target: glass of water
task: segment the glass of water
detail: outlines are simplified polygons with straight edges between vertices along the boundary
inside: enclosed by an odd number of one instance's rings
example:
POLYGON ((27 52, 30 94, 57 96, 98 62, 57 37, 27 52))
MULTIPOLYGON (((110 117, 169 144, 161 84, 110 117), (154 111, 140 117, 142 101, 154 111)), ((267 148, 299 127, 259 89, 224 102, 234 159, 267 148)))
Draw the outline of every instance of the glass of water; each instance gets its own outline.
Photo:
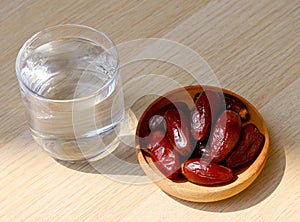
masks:
POLYGON ((32 136, 43 149, 56 159, 73 162, 78 161, 90 161, 100 159, 114 150, 119 144, 118 133, 121 122, 124 116, 124 103, 119 70, 119 53, 113 41, 104 33, 90 27, 79 25, 67 24, 69 25, 61 25, 46 29, 32 36, 22 47, 17 57, 16 64, 16 71, 27 119, 32 136))

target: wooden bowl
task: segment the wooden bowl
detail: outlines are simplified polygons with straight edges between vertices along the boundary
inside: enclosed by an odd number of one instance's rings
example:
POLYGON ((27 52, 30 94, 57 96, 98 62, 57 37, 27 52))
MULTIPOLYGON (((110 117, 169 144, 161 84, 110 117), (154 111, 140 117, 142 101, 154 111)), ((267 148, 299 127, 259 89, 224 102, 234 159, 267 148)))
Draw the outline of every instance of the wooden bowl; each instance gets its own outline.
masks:
POLYGON ((228 90, 210 86, 187 86, 187 87, 176 89, 155 100, 143 113, 139 121, 136 131, 136 151, 139 162, 142 168, 148 177, 153 180, 156 185, 165 192, 170 195, 181 199, 196 202, 210 202, 222 200, 233 196, 239 193, 249 186, 257 177, 263 169, 267 157, 269 146, 269 134, 265 122, 260 114, 254 106, 242 97, 228 90), (146 147, 141 147, 143 138, 149 134, 148 124, 150 117, 163 111, 173 103, 185 102, 190 110, 193 105, 193 99, 196 94, 203 91, 203 89, 208 89, 233 95, 242 101, 247 106, 250 116, 249 120, 242 124, 252 123, 256 125, 260 131, 265 137, 265 141, 262 150, 254 161, 235 172, 236 179, 228 184, 209 186, 197 185, 186 180, 183 176, 175 179, 171 180, 163 176, 154 164, 148 153, 142 150, 146 147))

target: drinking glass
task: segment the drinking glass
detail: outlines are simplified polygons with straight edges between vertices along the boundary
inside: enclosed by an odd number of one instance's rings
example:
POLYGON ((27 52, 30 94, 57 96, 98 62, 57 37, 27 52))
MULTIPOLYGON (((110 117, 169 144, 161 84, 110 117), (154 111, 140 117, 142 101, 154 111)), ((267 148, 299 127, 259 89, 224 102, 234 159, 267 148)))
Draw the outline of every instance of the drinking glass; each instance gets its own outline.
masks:
POLYGON ((56 159, 73 162, 77 161, 96 160, 103 157, 113 151, 118 145, 118 129, 124 116, 124 103, 119 68, 119 53, 114 43, 106 34, 93 28, 81 25, 69 24, 48 28, 32 36, 21 48, 16 60, 16 72, 27 119, 32 136, 41 147, 56 159))

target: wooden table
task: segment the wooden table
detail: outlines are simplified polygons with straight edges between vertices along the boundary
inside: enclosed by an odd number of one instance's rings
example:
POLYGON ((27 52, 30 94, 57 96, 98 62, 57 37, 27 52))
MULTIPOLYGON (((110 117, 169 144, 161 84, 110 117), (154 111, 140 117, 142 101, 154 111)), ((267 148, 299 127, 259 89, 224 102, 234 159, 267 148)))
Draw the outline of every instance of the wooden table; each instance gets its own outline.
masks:
POLYGON ((300 86, 300 0, 240 0, 160 1, 127 1, 79 0, 75 1, 47 0, 38 1, 32 0, 0 0, 0 28, 1 37, 0 73, 1 77, 0 102, 0 221, 186 221, 300 221, 300 215, 300 86), (145 107, 154 97, 151 93, 158 94, 176 87, 176 85, 204 84, 219 85, 240 94, 256 106, 267 122, 271 139, 270 153, 264 170, 251 186, 235 197, 215 203, 193 203, 173 198, 160 190, 157 186, 150 182, 139 167, 132 142, 134 127, 124 132, 124 144, 109 157, 95 163, 71 164, 56 161, 41 150, 31 137, 27 126, 14 68, 16 56, 23 43, 36 32, 50 26, 66 23, 74 23, 83 24, 97 28, 108 34, 121 49, 121 60, 130 62, 122 67, 121 71, 125 89, 127 109, 137 119, 145 107), (185 61, 184 65, 172 64, 168 58, 177 58, 176 62, 185 61), (195 66, 189 55, 200 55, 195 66), (156 48, 158 40, 172 44, 156 48), (169 84, 154 77, 164 77, 175 84, 169 84), (201 76, 200 80, 193 78, 190 72, 197 73, 201 76), (160 61, 156 58, 169 55, 160 61), (133 62, 136 57, 144 60, 133 62))

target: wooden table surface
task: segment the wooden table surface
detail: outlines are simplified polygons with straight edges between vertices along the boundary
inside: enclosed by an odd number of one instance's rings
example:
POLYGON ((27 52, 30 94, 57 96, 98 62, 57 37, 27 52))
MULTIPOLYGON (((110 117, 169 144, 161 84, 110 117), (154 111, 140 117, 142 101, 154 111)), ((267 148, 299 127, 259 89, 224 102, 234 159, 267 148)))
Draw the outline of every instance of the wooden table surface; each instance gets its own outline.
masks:
POLYGON ((300 221, 300 215, 300 31, 300 0, 213 0, 147 1, 89 0, 66 1, 56 0, 0 0, 0 50, 0 86, 0 221, 214 221, 300 221), (138 118, 145 107, 155 96, 179 85, 203 84, 218 85, 231 90, 243 96, 256 106, 265 119, 269 129, 271 141, 269 156, 266 165, 261 174, 253 184, 240 194, 229 199, 213 203, 194 203, 180 200, 169 196, 148 180, 140 168, 136 158, 133 140, 135 121, 132 128, 127 129, 122 137, 124 144, 108 157, 95 163, 73 164, 56 161, 47 155, 32 139, 27 126, 14 68, 16 56, 23 43, 36 32, 50 26, 67 23, 83 24, 97 28, 108 34, 120 48, 123 65, 121 72, 124 83, 127 111, 131 113, 132 119, 138 118), (195 62, 192 55, 199 55, 195 62), (196 79, 191 73, 198 73, 196 79))

